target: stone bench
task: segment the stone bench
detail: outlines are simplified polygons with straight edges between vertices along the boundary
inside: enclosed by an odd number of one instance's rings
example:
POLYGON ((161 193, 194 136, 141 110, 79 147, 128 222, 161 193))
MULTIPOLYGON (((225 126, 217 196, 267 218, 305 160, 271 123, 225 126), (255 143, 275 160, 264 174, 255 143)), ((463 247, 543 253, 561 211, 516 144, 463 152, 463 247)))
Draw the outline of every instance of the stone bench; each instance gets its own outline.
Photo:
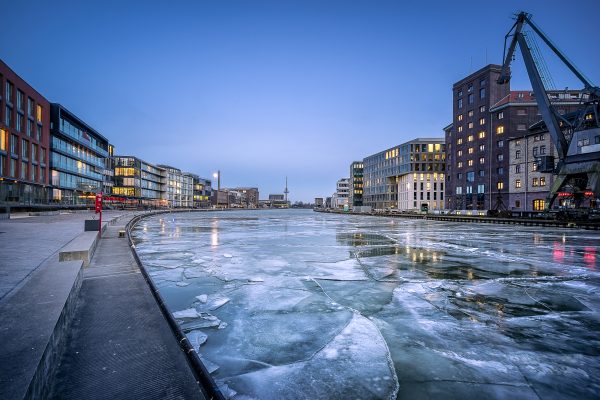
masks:
MULTIPOLYGON (((82 260, 84 263, 84 267, 88 266, 92 258, 98 243, 100 236, 98 231, 88 231, 82 233, 62 248, 59 252, 59 261, 65 261, 82 260)), ((107 224, 106 222, 102 224, 103 232, 106 228, 107 224)))

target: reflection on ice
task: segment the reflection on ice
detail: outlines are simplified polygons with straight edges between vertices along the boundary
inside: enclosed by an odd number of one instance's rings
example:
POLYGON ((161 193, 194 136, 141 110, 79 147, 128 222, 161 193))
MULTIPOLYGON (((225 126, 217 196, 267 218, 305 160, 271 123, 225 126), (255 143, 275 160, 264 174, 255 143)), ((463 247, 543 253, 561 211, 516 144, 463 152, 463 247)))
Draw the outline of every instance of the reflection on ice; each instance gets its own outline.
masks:
POLYGON ((571 230, 542 230, 538 228, 448 223, 367 217, 327 215, 305 211, 250 211, 219 213, 193 213, 147 219, 134 233, 138 253, 166 299, 174 316, 223 391, 232 399, 396 398, 467 399, 494 398, 526 399, 553 398, 600 398, 600 337, 599 258, 600 234, 571 230))

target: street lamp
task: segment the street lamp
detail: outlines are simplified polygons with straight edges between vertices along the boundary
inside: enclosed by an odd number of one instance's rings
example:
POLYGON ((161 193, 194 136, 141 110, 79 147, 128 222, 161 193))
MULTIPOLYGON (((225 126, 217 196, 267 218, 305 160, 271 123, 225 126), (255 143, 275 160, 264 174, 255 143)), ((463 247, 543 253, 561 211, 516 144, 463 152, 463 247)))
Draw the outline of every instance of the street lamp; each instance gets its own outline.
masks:
POLYGON ((218 172, 213 173, 213 178, 217 179, 218 186, 216 200, 216 207, 219 208, 220 189, 220 170, 216 171, 218 172))

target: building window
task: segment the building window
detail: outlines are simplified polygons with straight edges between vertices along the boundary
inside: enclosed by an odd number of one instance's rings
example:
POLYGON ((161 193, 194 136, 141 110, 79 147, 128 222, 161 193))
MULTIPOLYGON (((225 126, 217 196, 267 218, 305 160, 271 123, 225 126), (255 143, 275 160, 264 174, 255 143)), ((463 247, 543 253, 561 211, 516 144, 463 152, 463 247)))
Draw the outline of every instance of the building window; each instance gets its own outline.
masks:
POLYGON ((468 83, 467 89, 468 93, 471 93, 473 90, 473 85, 471 82, 469 85, 468 83))
POLYGON ((13 100, 12 96, 13 90, 13 84, 9 81, 7 79, 5 89, 6 89, 5 96, 5 101, 12 104, 13 100))
POLYGON ((479 111, 480 113, 484 113, 486 110, 486 106, 484 105, 479 107, 479 111))
POLYGON ((458 162, 457 166, 458 168, 462 168, 463 166, 463 162, 461 161, 459 162, 458 162))
POLYGON ((485 123, 485 118, 480 118, 479 120, 479 124, 482 125, 486 124, 485 123))
POLYGON ((22 158, 28 159, 28 147, 29 149, 28 142, 24 139, 22 139, 21 148, 22 158))
POLYGON ((521 188, 521 181, 522 180, 518 179, 516 180, 515 181, 515 187, 517 188, 521 188))
POLYGON ((5 124, 7 127, 11 127, 12 125, 12 109, 10 106, 6 105, 5 110, 5 124))
POLYGON ((480 133, 479 131, 478 138, 481 139, 485 138, 486 134, 485 131, 481 131, 480 133))
POLYGON ((545 186, 546 184, 546 182, 545 177, 540 177, 540 186, 545 186))
POLYGON ((497 115, 497 119, 500 120, 504 118, 504 116, 503 112, 499 112, 497 115))
POLYGON ((463 126, 459 126, 457 129, 459 134, 460 133, 463 131, 463 126))
POLYGON ((497 184, 497 188, 498 190, 502 190, 504 186, 502 181, 498 181, 497 184))
POLYGON ((515 154, 515 158, 518 159, 520 159, 521 153, 521 151, 520 150, 516 150, 515 154))
POLYGON ((462 195, 462 187, 456 187, 456 194, 458 195, 462 195))
POLYGON ((538 167, 538 166, 537 162, 533 162, 535 163, 532 163, 532 170, 533 172, 537 171, 538 167))
POLYGON ((22 111, 23 111, 24 103, 24 93, 20 90, 17 89, 17 110, 22 111))
POLYGON ((480 82, 480 87, 485 86, 486 84, 486 79, 484 78, 485 79, 481 79, 480 82))
POLYGON ((37 161, 37 145, 33 144, 31 144, 31 160, 33 161, 37 161))
POLYGON ((473 182, 474 182, 474 177, 475 179, 474 172, 472 171, 466 173, 466 181, 470 183, 473 182))
POLYGON ((532 152, 533 156, 537 156, 538 154, 538 147, 536 146, 535 148, 534 146, 532 152))
POLYGON ((20 178, 24 180, 27 179, 28 175, 28 164, 24 161, 22 161, 21 164, 20 178))
POLYGON ((497 167, 497 174, 499 175, 503 175, 504 171, 503 172, 503 167, 499 167, 498 169, 497 167))
POLYGON ((498 142, 497 140, 497 147, 502 148, 503 146, 503 140, 499 140, 498 142))
POLYGON ((526 125, 524 124, 518 124, 517 126, 517 130, 519 131, 523 131, 527 129, 526 125))
POLYGON ((472 186, 466 186, 466 194, 472 194, 472 186))
POLYGON ((23 132, 23 128, 24 118, 22 114, 18 113, 17 112, 16 125, 16 130, 19 132, 23 132))
POLYGON ((32 121, 28 119, 27 122, 27 135, 28 137, 32 137, 33 133, 33 123, 32 121))
POLYGON ((533 210, 538 211, 543 211, 545 208, 545 201, 542 199, 537 199, 533 200, 533 210))
POLYGON ((468 95, 468 104, 470 105, 474 103, 474 97, 472 93, 468 95))
POLYGON ((472 142, 474 139, 474 135, 469 135, 467 138, 468 142, 472 142))
POLYGON ((520 200, 515 200, 515 208, 520 208, 520 200))
POLYGON ((463 106, 463 99, 461 98, 460 97, 457 101, 457 106, 460 110, 463 106))
POLYGON ((462 150, 459 150, 457 153, 457 157, 461 157, 463 153, 462 150))
POLYGON ((10 176, 15 177, 16 177, 16 164, 17 160, 12 158, 10 160, 10 176))
POLYGON ((521 116, 526 115, 527 115, 527 110, 525 109, 518 109, 517 111, 517 115, 521 116))
POLYGON ((497 160, 499 161, 503 161, 503 154, 498 154, 497 156, 497 160))
POLYGON ((480 91, 480 99, 484 99, 485 97, 486 91, 485 93, 485 88, 481 88, 480 91))
POLYGON ((17 151, 18 145, 18 136, 16 135, 11 135, 11 141, 10 146, 11 154, 16 155, 18 155, 18 149, 17 151))
POLYGON ((468 154, 473 154, 474 150, 474 149, 473 147, 469 147, 468 150, 468 154))
POLYGON ((463 94, 463 93, 462 89, 457 92, 457 97, 461 97, 463 94))
POLYGON ((7 131, 3 129, 0 129, 0 150, 6 152, 8 147, 7 141, 8 139, 7 131))
POLYGON ((477 188, 477 193, 481 193, 479 194, 485 193, 485 185, 481 184, 479 184, 477 188))
POLYGON ((471 159, 469 160, 468 161, 468 166, 473 166, 473 160, 471 159))
POLYGON ((462 138, 458 138, 460 139, 457 139, 457 145, 461 145, 463 143, 463 139, 462 138))
POLYGON ((479 147, 479 151, 481 152, 485 151, 485 146, 484 144, 480 144, 479 147))
POLYGON ((498 126, 496 130, 497 134, 503 134, 504 132, 504 126, 500 125, 501 126, 498 126))
POLYGON ((463 115, 461 114, 457 116, 457 120, 460 121, 464 120, 463 119, 463 115))
POLYGON ((521 172, 520 165, 521 164, 517 164, 516 166, 515 164, 515 173, 519 173, 521 172))
POLYGON ((38 104, 36 108, 36 113, 37 121, 40 123, 44 122, 42 120, 43 111, 42 106, 38 104))
POLYGON ((545 155, 546 153, 546 146, 542 145, 541 147, 540 145, 540 155, 545 155))
POLYGON ((484 177, 485 175, 485 171, 483 170, 479 170, 479 174, 478 172, 479 177, 484 177))
POLYGON ((468 113, 468 117, 473 117, 474 113, 473 115, 473 110, 469 110, 468 113))
POLYGON ((34 100, 28 97, 27 100, 27 106, 28 116, 33 118, 34 116, 34 100))
POLYGON ((37 125, 37 140, 41 142, 42 140, 42 125, 37 125))
POLYGON ((468 124, 468 128, 471 129, 472 129, 474 125, 473 122, 469 122, 468 124))
POLYGON ((536 177, 532 179, 532 186, 535 187, 539 186, 539 179, 536 177))
POLYGON ((479 163, 482 164, 486 163, 485 162, 485 158, 484 157, 480 157, 479 159, 479 163))

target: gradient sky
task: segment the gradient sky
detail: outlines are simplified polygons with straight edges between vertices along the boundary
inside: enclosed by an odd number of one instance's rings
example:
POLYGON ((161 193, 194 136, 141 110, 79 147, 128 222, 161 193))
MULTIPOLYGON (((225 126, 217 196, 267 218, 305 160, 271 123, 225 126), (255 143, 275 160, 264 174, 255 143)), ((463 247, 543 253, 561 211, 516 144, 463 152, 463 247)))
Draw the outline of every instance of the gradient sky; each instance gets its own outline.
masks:
MULTIPOLYGON (((523 8, 534 15, 534 20, 596 85, 600 84, 600 55, 597 38, 600 1, 412 1, 162 1, 24 1, 2 0, 2 34, 0 38, 0 58, 51 101, 63 104, 115 144, 117 154, 135 155, 152 163, 164 163, 207 177, 220 168, 223 187, 258 186, 262 197, 282 192, 288 175, 291 201, 312 201, 315 196, 331 196, 337 179, 348 175, 350 162, 417 137, 443 136, 442 128, 451 122, 452 84, 488 63, 501 63, 504 36, 512 24, 511 15, 523 8)), ((546 59, 558 88, 580 87, 567 71, 547 55, 546 59)), ((511 86, 514 90, 531 88, 518 52, 511 86)))

